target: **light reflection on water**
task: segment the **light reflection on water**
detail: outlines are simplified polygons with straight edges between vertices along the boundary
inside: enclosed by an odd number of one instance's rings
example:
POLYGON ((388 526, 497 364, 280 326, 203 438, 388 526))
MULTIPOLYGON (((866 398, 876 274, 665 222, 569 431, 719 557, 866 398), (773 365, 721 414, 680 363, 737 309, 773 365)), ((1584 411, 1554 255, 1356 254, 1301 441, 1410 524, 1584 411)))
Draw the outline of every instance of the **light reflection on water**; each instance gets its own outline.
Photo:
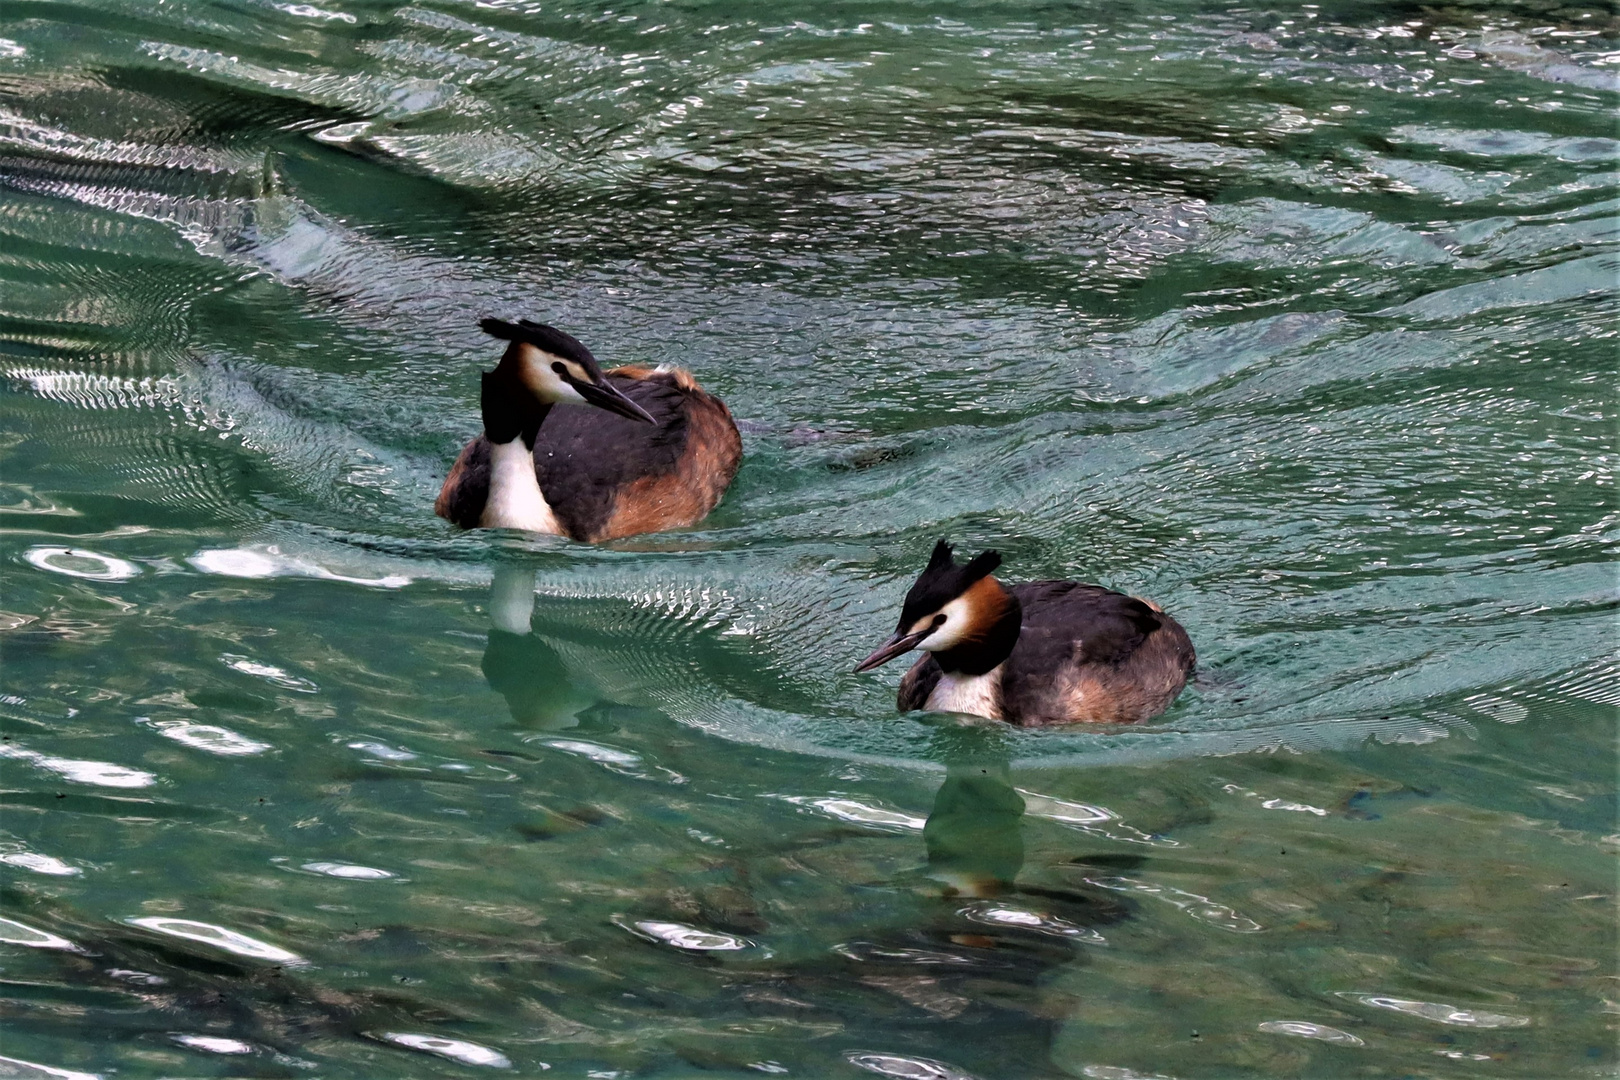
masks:
POLYGON ((8 1070, 25 1076, 426 1075, 476 1066, 571 1075, 1175 1076, 1396 1074, 1561 1076, 1610 1069, 1614 924, 1613 403, 1617 29, 1611 11, 1523 4, 1404 12, 1355 3, 1297 8, 851 9, 333 3, 0 12, 0 311, 5 315, 0 740, 8 1070), (492 359, 477 317, 539 316, 577 332, 606 362, 680 362, 729 402, 744 427, 746 462, 723 506, 700 529, 602 546, 452 533, 430 515, 438 479, 477 420, 474 372, 492 359), (1198 643, 1202 677, 1162 720, 1138 729, 1025 732, 893 713, 893 673, 851 676, 936 537, 1003 552, 1010 577, 1091 579, 1163 602, 1198 643))

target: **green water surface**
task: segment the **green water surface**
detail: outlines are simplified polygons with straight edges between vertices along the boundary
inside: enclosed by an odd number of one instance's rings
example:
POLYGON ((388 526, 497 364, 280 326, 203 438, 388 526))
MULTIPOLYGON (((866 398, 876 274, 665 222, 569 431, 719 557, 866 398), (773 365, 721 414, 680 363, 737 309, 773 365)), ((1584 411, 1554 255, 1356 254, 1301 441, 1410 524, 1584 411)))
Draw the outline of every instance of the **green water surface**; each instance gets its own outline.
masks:
POLYGON ((1620 18, 1584 3, 833 3, 270 0, 9 1, 0 11, 0 659, 0 1078, 386 1077, 1425 1078, 1613 1076, 1617 1067, 1615 415, 1620 18), (478 425, 476 373, 497 355, 477 318, 531 316, 575 332, 606 363, 680 363, 729 403, 744 428, 745 464, 721 508, 699 528, 603 545, 453 531, 430 508, 448 463, 478 425), (1006 579, 1079 578, 1154 598, 1188 627, 1202 675, 1163 718, 1139 728, 1029 731, 893 712, 897 668, 849 672, 892 628, 903 591, 938 537, 1004 554, 1006 579), (530 633, 491 630, 491 583, 535 578, 530 633))

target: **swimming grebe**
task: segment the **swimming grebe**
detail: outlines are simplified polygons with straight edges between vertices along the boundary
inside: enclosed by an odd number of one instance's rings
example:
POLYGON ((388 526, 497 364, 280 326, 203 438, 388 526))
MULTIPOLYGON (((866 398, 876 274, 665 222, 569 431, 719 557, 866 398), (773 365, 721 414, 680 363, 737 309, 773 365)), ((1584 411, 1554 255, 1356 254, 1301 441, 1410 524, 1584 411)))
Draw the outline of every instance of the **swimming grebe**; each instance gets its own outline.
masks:
POLYGON ((926 653, 901 680, 897 703, 901 712, 922 709, 974 714, 1025 726, 1077 723, 1130 723, 1162 714, 1180 692, 1195 667, 1194 648, 1183 628, 1154 604, 1097 586, 1064 581, 1039 581, 1005 588, 990 574, 1001 562, 996 551, 983 553, 962 566, 955 563, 950 546, 941 539, 925 569, 906 596, 896 633, 855 668, 856 673, 870 670, 916 647, 926 653))
POLYGON ((717 504, 740 464, 742 442, 728 409, 682 370, 626 366, 603 372, 590 352, 571 335, 539 323, 483 319, 481 329, 510 343, 495 371, 483 375, 482 404, 486 432, 467 444, 443 484, 434 512, 463 528, 501 527, 561 535, 590 542, 686 526, 703 519, 717 504), (551 409, 562 404, 588 404, 615 415, 577 408, 551 409))

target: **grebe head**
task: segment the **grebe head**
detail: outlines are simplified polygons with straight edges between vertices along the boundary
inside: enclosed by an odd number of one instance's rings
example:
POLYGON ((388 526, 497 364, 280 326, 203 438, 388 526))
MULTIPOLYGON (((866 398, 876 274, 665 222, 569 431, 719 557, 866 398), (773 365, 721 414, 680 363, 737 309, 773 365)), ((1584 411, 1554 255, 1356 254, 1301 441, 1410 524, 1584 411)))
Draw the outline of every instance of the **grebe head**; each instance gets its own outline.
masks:
POLYGON ((987 551, 961 566, 954 562, 951 545, 940 539, 928 564, 907 594, 895 633, 853 670, 861 672, 873 669, 915 648, 938 654, 975 640, 994 629, 1008 612, 1012 599, 990 574, 1001 564, 999 553, 987 551))
POLYGON ((514 323, 487 317, 479 325, 490 335, 510 342, 496 372, 522 385, 539 401, 547 405, 564 404, 582 404, 591 405, 644 423, 657 423, 651 415, 607 381, 598 363, 586 347, 570 335, 554 328, 525 320, 514 323))

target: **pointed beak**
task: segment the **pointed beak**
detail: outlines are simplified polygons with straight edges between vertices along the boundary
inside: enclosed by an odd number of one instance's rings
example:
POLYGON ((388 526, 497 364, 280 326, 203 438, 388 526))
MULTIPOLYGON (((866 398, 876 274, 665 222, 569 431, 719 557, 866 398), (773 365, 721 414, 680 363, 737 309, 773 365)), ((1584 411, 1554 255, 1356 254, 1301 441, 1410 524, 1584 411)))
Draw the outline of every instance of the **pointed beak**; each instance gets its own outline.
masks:
POLYGON ((880 666, 912 649, 932 632, 933 626, 908 636, 897 632, 875 650, 853 670, 857 674, 880 666))
POLYGON ((606 382, 598 384, 569 380, 585 401, 592 405, 636 421, 652 424, 657 423, 652 415, 616 388, 606 382))

